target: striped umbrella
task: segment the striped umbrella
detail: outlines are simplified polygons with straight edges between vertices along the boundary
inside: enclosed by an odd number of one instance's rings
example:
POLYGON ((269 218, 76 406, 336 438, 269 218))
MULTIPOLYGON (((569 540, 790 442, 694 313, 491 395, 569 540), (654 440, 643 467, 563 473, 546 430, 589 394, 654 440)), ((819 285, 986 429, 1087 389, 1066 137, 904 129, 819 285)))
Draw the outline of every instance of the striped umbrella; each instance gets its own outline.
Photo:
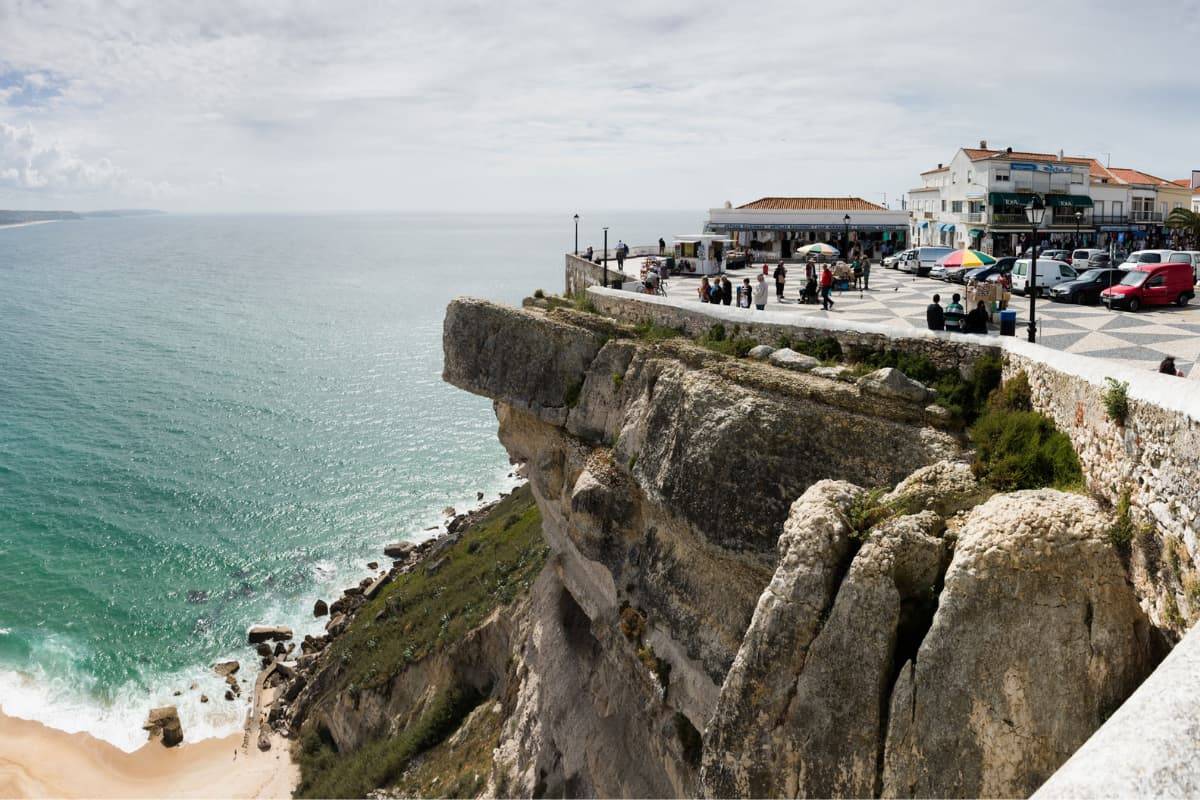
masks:
POLYGON ((823 256, 836 256, 841 253, 837 248, 825 243, 816 243, 800 248, 797 252, 804 255, 823 256))
POLYGON ((957 250, 943 257, 940 262, 944 266, 949 268, 989 266, 996 263, 996 259, 985 253, 967 248, 969 249, 957 250))

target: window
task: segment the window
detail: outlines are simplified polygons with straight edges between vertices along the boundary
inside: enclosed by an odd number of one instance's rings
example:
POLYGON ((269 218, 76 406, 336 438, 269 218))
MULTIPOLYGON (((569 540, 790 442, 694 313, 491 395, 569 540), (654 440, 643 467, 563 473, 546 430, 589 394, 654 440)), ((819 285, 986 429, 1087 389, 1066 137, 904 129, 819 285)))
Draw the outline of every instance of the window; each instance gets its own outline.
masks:
POLYGON ((1159 205, 1160 213, 1165 217, 1167 213, 1167 203, 1162 201, 1159 205))
POLYGON ((972 183, 973 179, 973 172, 969 170, 967 173, 967 182, 968 184, 972 183))
POLYGON ((1104 213, 1104 200, 1098 200, 1094 202, 1094 215, 1103 217, 1104 213))
POLYGON ((951 202, 951 211, 954 213, 962 213, 963 202, 959 200, 956 200, 951 202))
POLYGON ((1123 214, 1123 201, 1112 201, 1112 213, 1114 217, 1120 218, 1123 214))
POLYGON ((1007 182, 1011 179, 1009 173, 996 173, 995 178, 996 182, 1007 182))
POLYGON ((944 212, 946 211, 946 200, 942 199, 944 200, 941 200, 941 211, 944 212))
POLYGON ((1163 286, 1165 281, 1164 276, 1160 274, 1153 277, 1146 284, 1147 288, 1152 288, 1159 287, 1163 286))

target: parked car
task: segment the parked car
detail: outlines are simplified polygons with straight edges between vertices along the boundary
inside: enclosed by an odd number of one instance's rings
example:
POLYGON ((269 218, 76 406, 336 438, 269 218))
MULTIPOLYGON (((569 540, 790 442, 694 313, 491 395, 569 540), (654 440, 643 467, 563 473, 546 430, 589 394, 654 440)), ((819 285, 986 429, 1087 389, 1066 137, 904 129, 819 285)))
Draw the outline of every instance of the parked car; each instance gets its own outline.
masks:
POLYGON ((1147 264, 1168 263, 1174 261, 1185 261, 1190 263, 1191 259, 1186 255, 1186 251, 1176 251, 1168 249, 1150 249, 1135 251, 1129 254, 1121 265, 1124 269, 1133 269, 1140 264, 1147 264), (1177 253, 1179 257, 1175 258, 1177 253))
POLYGON ((903 251, 896 253, 886 257, 881 261, 881 265, 885 268, 896 269, 900 260, 906 257, 908 253, 912 252, 911 248, 903 251))
POLYGON ((979 280, 993 281, 1000 276, 1009 274, 1017 258, 1009 256, 999 258, 995 264, 983 267, 980 267, 969 270, 964 276, 964 281, 979 280))
POLYGON ((922 276, 927 276, 939 259, 952 252, 956 248, 941 246, 921 246, 909 252, 906 258, 898 264, 898 270, 922 276))
MULTIPOLYGON (((1086 263, 1087 268, 1107 268, 1118 262, 1114 262, 1111 256, 1107 252, 1101 251, 1089 257, 1086 263)), ((1074 263, 1072 266, 1079 268, 1080 264, 1074 263)))
POLYGON ((1192 264, 1194 276, 1195 274, 1200 281, 1200 251, 1175 251, 1175 254, 1172 260, 1179 260, 1178 256, 1182 254, 1187 256, 1192 264))
POLYGON ((1092 268, 1080 273, 1076 279, 1060 283, 1052 288, 1049 293, 1050 299, 1059 302, 1086 304, 1093 304, 1099 301, 1101 292, 1120 282, 1128 274, 1126 270, 1111 268, 1092 268))
POLYGON ((1183 307, 1194 297, 1195 277, 1190 263, 1178 262, 1157 263, 1145 262, 1129 271, 1120 283, 1101 292, 1101 299, 1109 309, 1124 307, 1131 311, 1136 311, 1143 306, 1176 304, 1183 307))
POLYGON ((1067 262, 1077 269, 1084 269, 1085 265, 1089 264, 1092 256, 1106 254, 1106 251, 1093 248, 1082 248, 1071 251, 1067 262))
MULTIPOLYGON (((1045 294, 1048 289, 1061 283, 1078 277, 1076 271, 1062 261, 1039 257, 1037 261, 1036 292, 1040 295, 1045 294)), ((1018 259, 1014 264, 1011 273, 1012 291, 1019 295, 1025 295, 1029 287, 1029 274, 1031 266, 1031 259, 1018 259)))
POLYGON ((1070 265, 1070 255, 1071 251, 1062 249, 1048 249, 1039 253, 1039 262, 1042 258, 1061 261, 1070 265))

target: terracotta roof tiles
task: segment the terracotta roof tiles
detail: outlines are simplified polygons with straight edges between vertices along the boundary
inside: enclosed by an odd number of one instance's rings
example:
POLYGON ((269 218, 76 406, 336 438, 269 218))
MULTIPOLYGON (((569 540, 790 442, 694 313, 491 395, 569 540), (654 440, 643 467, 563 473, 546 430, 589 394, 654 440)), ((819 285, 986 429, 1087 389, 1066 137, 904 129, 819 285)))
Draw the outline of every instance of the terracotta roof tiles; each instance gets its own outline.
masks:
POLYGON ((811 211, 884 211, 888 209, 858 197, 765 197, 738 207, 739 209, 762 210, 811 211))

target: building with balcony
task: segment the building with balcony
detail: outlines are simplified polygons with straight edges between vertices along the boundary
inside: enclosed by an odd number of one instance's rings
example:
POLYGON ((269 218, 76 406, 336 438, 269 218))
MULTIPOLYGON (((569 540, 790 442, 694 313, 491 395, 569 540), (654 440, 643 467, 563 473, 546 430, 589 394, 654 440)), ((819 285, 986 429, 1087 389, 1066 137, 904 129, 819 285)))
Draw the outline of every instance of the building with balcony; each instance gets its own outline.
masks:
POLYGON ((822 242, 838 247, 844 254, 856 249, 875 257, 907 247, 909 215, 906 211, 889 209, 858 197, 765 197, 741 206, 710 209, 704 232, 727 235, 732 238, 737 246, 750 248, 757 258, 768 260, 792 259, 799 248, 812 243, 822 242))
POLYGON ((1017 253, 1027 245, 1030 233, 1024 210, 1034 193, 1042 195, 1048 208, 1038 238, 1065 247, 1083 246, 1152 247, 1164 243, 1163 221, 1172 208, 1190 203, 1189 188, 1137 170, 1107 167, 1091 157, 992 149, 982 140, 978 148, 961 148, 950 162, 921 174, 922 185, 909 191, 910 237, 914 243, 978 248, 997 255, 1017 253))

